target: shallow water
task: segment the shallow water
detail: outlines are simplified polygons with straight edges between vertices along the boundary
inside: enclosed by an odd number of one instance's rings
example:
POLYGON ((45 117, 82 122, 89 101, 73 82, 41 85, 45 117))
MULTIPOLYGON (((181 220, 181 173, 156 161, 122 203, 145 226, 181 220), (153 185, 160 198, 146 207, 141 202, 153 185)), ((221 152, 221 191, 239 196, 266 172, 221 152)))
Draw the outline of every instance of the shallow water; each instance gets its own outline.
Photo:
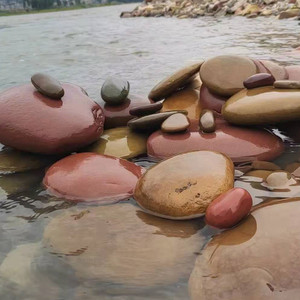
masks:
MULTIPOLYGON (((32 74, 40 71, 49 73, 61 80, 78 84, 85 88, 93 99, 99 100, 100 85, 108 75, 119 75, 130 81, 132 93, 146 95, 155 83, 169 73, 187 63, 221 54, 228 53, 275 60, 289 64, 300 64, 300 56, 292 52, 293 46, 300 45, 299 27, 295 20, 230 18, 217 19, 209 17, 197 19, 153 18, 119 19, 120 11, 131 10, 135 5, 125 5, 64 12, 6 17, 0 17, 0 89, 28 82, 32 74)), ((48 196, 41 186, 42 170, 19 175, 0 175, 1 192, 0 217, 0 299, 142 299, 188 299, 187 282, 195 260, 208 240, 216 231, 206 226, 202 220, 172 223, 137 212, 136 225, 129 228, 130 234, 122 233, 116 243, 120 248, 116 256, 110 256, 100 247, 102 239, 104 250, 111 239, 106 240, 99 229, 98 260, 117 261, 115 273, 124 276, 82 276, 83 270, 92 267, 89 259, 81 261, 85 254, 80 242, 85 233, 89 235, 91 228, 85 226, 78 237, 79 249, 68 255, 58 253, 42 241, 45 227, 59 215, 75 208, 73 204, 48 196), (184 242, 192 244, 189 250, 166 262, 165 256, 174 252, 184 242), (122 260, 122 254, 128 250, 132 255, 130 262, 122 260), (159 284, 154 278, 161 274, 163 279, 159 284), (188 272, 182 272, 182 261, 188 272), (157 234, 160 238, 149 243, 157 234), (146 231, 137 230, 141 225, 146 231), (131 236, 137 238, 133 244, 131 236), (136 280, 132 274, 139 274, 136 280)), ((235 185, 246 187, 253 195, 256 203, 271 198, 300 196, 298 185, 294 186, 290 190, 270 192, 253 179, 241 176, 235 185)), ((275 161, 283 168, 300 157, 298 144, 287 145, 286 153, 275 161)), ((151 166, 151 162, 145 158, 133 160, 146 167, 151 166)), ((76 207, 92 211, 94 207, 81 204, 76 207)), ((136 204, 130 199, 131 206, 136 204)), ((117 216, 112 216, 112 223, 117 216)))

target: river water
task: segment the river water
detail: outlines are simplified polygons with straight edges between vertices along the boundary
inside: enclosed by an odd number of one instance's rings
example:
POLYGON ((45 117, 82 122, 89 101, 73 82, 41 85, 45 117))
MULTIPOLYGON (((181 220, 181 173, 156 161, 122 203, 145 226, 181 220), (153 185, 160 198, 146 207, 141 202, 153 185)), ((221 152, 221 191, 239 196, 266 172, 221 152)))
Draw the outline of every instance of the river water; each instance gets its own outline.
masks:
MULTIPOLYGON (((19 84, 29 82, 31 75, 38 71, 48 73, 60 80, 75 83, 85 88, 93 99, 98 100, 101 85, 107 76, 118 75, 130 81, 132 93, 146 95, 155 83, 166 75, 187 63, 222 54, 246 55, 256 58, 272 59, 287 64, 300 64, 300 56, 293 52, 293 47, 300 45, 299 26, 295 20, 277 20, 273 18, 249 19, 238 17, 216 19, 211 16, 197 19, 149 18, 119 19, 120 12, 134 9, 135 4, 52 13, 4 17, 0 17, 0 90, 19 84)), ((111 276, 81 276, 81 271, 91 268, 89 260, 71 265, 66 257, 49 251, 42 242, 44 230, 48 223, 63 211, 68 211, 72 205, 47 196, 40 185, 43 174, 32 172, 27 174, 0 177, 1 194, 0 215, 0 300, 40 299, 188 299, 187 282, 194 264, 191 264, 188 274, 180 271, 189 264, 185 259, 193 262, 213 232, 200 219, 197 224, 182 222, 168 223, 139 214, 135 225, 154 232, 147 237, 136 231, 134 226, 130 229, 138 239, 137 245, 128 242, 132 237, 123 233, 122 238, 116 246, 121 248, 117 256, 110 256, 99 249, 98 257, 113 264, 125 253, 129 251, 130 265, 124 268, 124 261, 115 267, 111 276), (189 253, 182 253, 172 259, 173 253, 185 238, 192 245, 189 253), (161 239, 147 243, 153 236, 161 239), (134 281, 130 280, 134 273, 139 274, 134 281), (157 283, 156 277, 162 279, 157 283)), ((288 151, 280 162, 292 161, 298 154, 297 147, 288 151)), ((99 233, 99 242, 111 243, 99 233)), ((84 228, 87 236, 90 228, 84 228)), ((149 165, 146 160, 139 163, 149 165)), ((298 189, 292 196, 299 195, 298 189)), ((260 196, 266 197, 271 195, 267 193, 260 196)))

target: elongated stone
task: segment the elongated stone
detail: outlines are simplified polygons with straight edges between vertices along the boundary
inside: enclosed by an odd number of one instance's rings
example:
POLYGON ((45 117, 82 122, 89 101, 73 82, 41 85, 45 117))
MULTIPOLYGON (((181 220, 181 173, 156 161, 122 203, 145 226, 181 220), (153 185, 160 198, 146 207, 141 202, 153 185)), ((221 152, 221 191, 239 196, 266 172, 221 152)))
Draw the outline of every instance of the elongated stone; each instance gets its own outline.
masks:
POLYGON ((279 80, 274 82, 274 86, 275 88, 284 89, 300 89, 300 81, 290 80, 279 80))
POLYGON ((275 79, 272 74, 266 73, 260 73, 253 75, 246 79, 243 83, 246 89, 251 89, 264 86, 272 86, 275 81, 275 79))
POLYGON ((203 61, 200 62, 186 67, 185 67, 177 71, 171 75, 167 77, 161 81, 150 91, 149 95, 149 99, 153 100, 154 101, 158 101, 163 99, 171 94, 188 83, 192 76, 199 72, 200 66, 202 65, 203 61))
POLYGON ((62 86, 59 81, 52 77, 46 74, 39 73, 35 73, 31 78, 31 81, 35 88, 42 94, 53 99, 61 99, 64 95, 64 90, 62 86))
POLYGON ((130 86, 128 81, 126 81, 120 78, 115 77, 111 77, 107 79, 106 79, 102 86, 101 91, 101 96, 103 100, 107 103, 111 105, 117 105, 121 104, 126 100, 129 93, 130 86))
POLYGON ((216 128, 216 124, 214 115, 212 111, 210 110, 203 110, 200 117, 199 122, 199 126, 202 131, 206 133, 210 133, 214 132, 216 128))
POLYGON ((188 119, 185 115, 181 113, 177 113, 170 116, 163 122, 161 126, 161 130, 164 132, 171 133, 175 133, 184 131, 188 128, 190 124, 188 119))
POLYGON ((130 109, 129 113, 133 116, 141 117, 147 115, 149 115, 158 112, 163 106, 164 105, 160 102, 156 102, 158 103, 148 104, 144 105, 135 107, 131 109, 130 109))

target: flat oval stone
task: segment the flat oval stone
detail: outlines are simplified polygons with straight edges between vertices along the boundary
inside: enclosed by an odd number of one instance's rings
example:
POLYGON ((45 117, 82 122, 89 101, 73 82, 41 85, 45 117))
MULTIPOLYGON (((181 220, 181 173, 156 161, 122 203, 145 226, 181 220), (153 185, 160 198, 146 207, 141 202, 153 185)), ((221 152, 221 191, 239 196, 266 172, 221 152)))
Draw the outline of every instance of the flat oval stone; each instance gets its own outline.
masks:
POLYGON ((109 129, 104 131, 99 140, 94 143, 83 150, 85 152, 92 152, 116 157, 125 159, 129 159, 146 153, 147 151, 146 142, 147 144, 147 137, 148 136, 133 132, 127 127, 119 127, 117 128, 109 129))
POLYGON ((199 126, 201 130, 205 133, 210 133, 214 132, 216 128, 216 124, 214 115, 212 111, 210 110, 203 110, 200 117, 199 122, 199 126))
POLYGON ((298 65, 294 66, 289 66, 285 67, 288 74, 288 79, 291 80, 295 80, 300 81, 300 66, 298 65))
POLYGON ((201 108, 199 94, 199 89, 195 89, 190 87, 188 87, 174 93, 168 97, 163 101, 163 106, 161 110, 161 112, 163 112, 175 110, 183 110, 187 111, 187 115, 190 120, 198 120, 201 112, 201 108))
POLYGON ((300 248, 299 240, 300 228, 299 220, 300 198, 275 200, 270 203, 259 206, 238 226, 230 230, 225 231, 215 236, 197 258, 194 269, 189 280, 189 291, 192 299, 220 300, 229 299, 241 299, 246 300, 261 299, 266 300, 295 299, 299 298, 300 272, 300 263, 298 259, 300 248))
POLYGON ((48 169, 45 175, 43 182, 49 193, 59 197, 65 198, 69 200, 84 201, 90 201, 113 202, 123 200, 132 196, 137 180, 142 174, 142 168, 128 161, 109 156, 92 153, 82 153, 69 156, 57 162, 48 169))
POLYGON ((284 189, 288 187, 289 185, 293 185, 296 184, 296 180, 292 178, 292 176, 289 172, 283 171, 274 171, 266 177, 265 181, 262 185, 266 187, 271 190, 276 189, 284 189))
POLYGON ((200 70, 200 66, 202 65, 203 61, 197 63, 183 68, 177 71, 171 75, 167 77, 158 83, 150 92, 148 98, 154 101, 158 101, 163 99, 185 85, 191 78, 194 75, 200 70))
POLYGON ((275 81, 275 79, 272 74, 266 73, 260 73, 253 75, 246 79, 243 83, 246 89, 251 89, 264 86, 272 86, 275 81))
POLYGON ((257 160, 258 161, 253 161, 251 165, 252 169, 257 170, 269 170, 274 171, 282 169, 279 166, 272 162, 265 161, 261 161, 257 160))
POLYGON ((223 117, 230 123, 242 125, 248 125, 271 124, 300 119, 300 104, 299 100, 300 94, 300 90, 286 89, 276 89, 272 87, 261 87, 255 89, 247 90, 243 90, 230 98, 223 107, 222 112, 223 117))
POLYGON ((161 126, 161 130, 164 132, 171 133, 175 133, 184 131, 189 127, 190 123, 188 119, 185 114, 180 113, 176 113, 167 118, 162 124, 161 126))
POLYGON ((163 106, 164 105, 160 102, 156 102, 158 103, 148 104, 144 105, 135 107, 131 109, 130 109, 129 113, 133 116, 135 116, 139 117, 155 113, 159 111, 163 106))
POLYGON ((101 96, 103 100, 107 103, 111 105, 118 105, 122 103, 126 100, 129 93, 130 86, 128 81, 122 80, 124 79, 113 77, 109 77, 111 78, 106 79, 102 86, 101 91, 101 96))
POLYGON ((214 94, 204 85, 202 85, 200 91, 200 104, 203 110, 204 109, 208 109, 221 113, 222 107, 226 100, 227 102, 228 98, 229 97, 225 97, 215 94, 214 94))
POLYGON ((42 168, 53 163, 53 162, 59 158, 56 157, 36 154, 34 154, 17 150, 7 147, 3 147, 0 151, 0 174, 16 173, 28 171, 42 168))
POLYGON ((72 152, 84 147, 98 139, 103 130, 104 118, 101 108, 87 96, 83 94, 80 87, 70 84, 62 84, 65 93, 61 100, 54 101, 36 91, 33 85, 29 84, 11 88, 1 93, 0 94, 0 139, 3 144, 21 150, 31 152, 47 154, 55 154, 72 152))
POLYGON ((249 214, 252 206, 252 198, 248 191, 244 189, 240 188, 234 188, 217 197, 216 199, 211 202, 206 211, 205 217, 206 223, 214 227, 222 229, 233 227, 249 214))
POLYGON ((182 111, 178 110, 180 111, 173 111, 158 113, 146 116, 140 118, 136 118, 132 120, 129 121, 127 125, 131 130, 143 132, 152 132, 160 128, 162 123, 168 118, 172 115, 179 113, 182 113, 187 114, 187 112, 186 111, 182 111))
MULTIPOLYGON (((176 283, 181 279, 189 276, 195 260, 195 253, 200 250, 204 237, 197 232, 205 225, 200 220, 178 221, 167 220, 144 213, 140 208, 129 203, 118 204, 95 207, 91 206, 81 209, 76 207, 66 210, 61 214, 51 219, 44 233, 43 245, 49 252, 64 255, 64 262, 71 266, 79 280, 92 280, 96 282, 107 282, 117 286, 118 293, 134 286, 139 289, 149 287, 167 285, 176 283)), ((110 287, 110 291, 114 288, 110 287)))
POLYGON ((210 202, 223 193, 233 187, 234 173, 234 168, 231 160, 221 153, 209 151, 195 151, 175 156, 160 163, 154 166, 145 173, 138 181, 134 194, 134 198, 143 209, 152 214, 166 218, 175 219, 182 219, 195 218, 204 214, 206 209, 210 202))
POLYGON ((52 77, 46 74, 39 73, 35 73, 31 78, 31 81, 35 88, 42 94, 53 99, 61 99, 64 95, 64 90, 62 86, 59 81, 52 77))
POLYGON ((284 150, 284 145, 282 141, 272 134, 264 130, 234 127, 235 126, 221 126, 213 133, 204 133, 200 132, 196 129, 188 132, 174 135, 166 134, 159 131, 153 133, 149 138, 147 142, 147 152, 149 156, 161 159, 168 158, 178 154, 190 151, 203 150, 219 151, 227 155, 235 162, 241 162, 257 160, 272 160, 279 156, 284 150))
POLYGON ((284 68, 286 67, 281 66, 278 64, 274 62, 265 60, 260 60, 260 61, 265 67, 269 72, 271 74, 274 76, 275 80, 283 80, 288 79, 288 74, 286 69, 284 68))
POLYGON ((253 61, 245 57, 236 56, 230 55, 225 55, 212 58, 203 63, 200 70, 200 76, 203 83, 213 92, 220 95, 225 96, 229 96, 233 95, 242 89, 243 89, 243 81, 252 75, 256 74, 256 66, 253 61))
POLYGON ((275 88, 284 89, 300 89, 300 81, 290 80, 278 80, 274 82, 274 86, 275 88))
POLYGON ((134 95, 130 94, 128 97, 122 104, 113 106, 108 104, 104 102, 100 102, 99 104, 102 108, 105 116, 105 123, 104 125, 105 129, 109 129, 117 127, 127 126, 128 121, 134 118, 134 116, 130 114, 130 110, 136 107, 140 107, 142 105, 148 105, 151 103, 150 100, 144 97, 134 95))

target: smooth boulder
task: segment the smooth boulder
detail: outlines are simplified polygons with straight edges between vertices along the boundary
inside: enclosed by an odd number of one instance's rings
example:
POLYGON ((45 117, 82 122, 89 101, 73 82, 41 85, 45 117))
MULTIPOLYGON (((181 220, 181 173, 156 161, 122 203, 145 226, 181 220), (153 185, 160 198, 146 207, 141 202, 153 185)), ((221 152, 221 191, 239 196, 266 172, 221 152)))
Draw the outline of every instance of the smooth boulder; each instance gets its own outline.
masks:
POLYGON ((103 100, 107 103, 111 105, 117 105, 121 104, 126 100, 129 93, 130 86, 128 81, 122 80, 124 79, 113 77, 109 77, 111 78, 106 79, 102 86, 101 91, 101 96, 103 100))
POLYGON ((223 55, 212 58, 204 62, 200 70, 200 77, 203 83, 213 92, 220 95, 225 96, 230 96, 234 94, 243 89, 243 81, 257 72, 256 66, 253 61, 248 58, 239 56, 227 55, 223 55))
POLYGON ((206 223, 214 227, 222 229, 233 227, 249 214, 252 206, 252 198, 248 191, 244 189, 240 188, 234 188, 222 194, 210 203, 206 211, 205 217, 206 223))
POLYGON ((299 100, 300 96, 300 89, 277 89, 269 86, 248 90, 243 90, 230 98, 223 107, 222 112, 223 117, 230 123, 241 125, 251 125, 270 124, 296 120, 300 119, 300 104, 299 100))
POLYGON ((68 156, 52 165, 46 172, 43 182, 49 193, 65 199, 79 201, 98 201, 102 203, 119 201, 129 198, 132 194, 138 179, 142 174, 142 168, 128 161, 109 156, 92 153, 81 153, 68 156))
POLYGON ((11 88, 1 93, 0 94, 0 139, 2 144, 21 150, 31 152, 47 154, 57 154, 75 151, 97 140, 103 131, 104 119, 103 113, 100 107, 82 92, 81 88, 72 84, 62 84, 65 92, 64 96, 59 100, 55 101, 41 94, 30 84, 11 88))
POLYGON ((178 155, 159 163, 150 169, 139 179, 134 192, 134 198, 137 202, 145 211, 158 216, 171 219, 186 219, 195 218, 203 215, 211 201, 220 195, 233 187, 234 175, 234 169, 232 161, 227 157, 221 153, 209 151, 195 151, 178 155))

